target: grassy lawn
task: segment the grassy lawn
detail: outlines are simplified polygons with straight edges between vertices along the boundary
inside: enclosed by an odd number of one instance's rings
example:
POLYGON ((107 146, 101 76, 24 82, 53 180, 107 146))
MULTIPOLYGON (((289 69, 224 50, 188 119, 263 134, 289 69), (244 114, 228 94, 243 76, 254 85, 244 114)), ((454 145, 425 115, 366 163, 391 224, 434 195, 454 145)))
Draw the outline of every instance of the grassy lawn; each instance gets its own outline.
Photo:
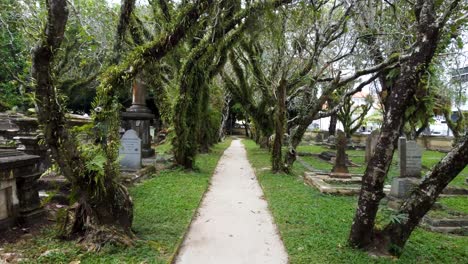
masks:
MULTIPOLYGON (((439 162, 446 154, 436 151, 424 150, 422 157, 422 168, 423 166, 422 174, 426 173, 431 168, 439 162)), ((366 168, 365 159, 365 150, 347 150, 346 152, 351 160, 355 163, 361 165, 360 167, 348 167, 351 173, 363 174, 366 168)), ((320 170, 331 171, 333 165, 316 157, 310 156, 305 156, 301 158, 313 167, 320 170)), ((319 154, 324 151, 328 151, 335 152, 335 151, 322 146, 312 145, 302 145, 298 147, 298 152, 307 152, 317 154, 319 154)), ((397 161, 398 157, 396 150, 394 156, 386 181, 387 184, 391 184, 392 179, 400 174, 397 161)), ((455 186, 468 188, 468 186, 465 182, 465 179, 468 178, 468 166, 450 183, 451 186, 455 186)))
POLYGON ((464 214, 468 214, 468 197, 466 196, 462 197, 443 197, 438 200, 440 203, 456 211, 466 213, 464 214))
MULTIPOLYGON (((357 197, 351 197, 324 195, 315 189, 305 185, 298 175, 302 175, 304 169, 299 163, 295 164, 294 175, 273 174, 266 168, 270 168, 270 156, 265 150, 261 150, 253 141, 244 140, 250 162, 255 169, 259 180, 286 247, 291 263, 302 263, 306 264, 313 263, 468 263, 468 238, 441 234, 429 232, 419 228, 414 231, 406 246, 403 254, 399 260, 381 259, 370 258, 366 253, 347 247, 347 239, 356 207, 357 197)), ((315 146, 310 147, 312 148, 319 149, 315 146)), ((305 151, 303 147, 299 151, 305 151)))
POLYGON ((18 252, 31 263, 68 263, 75 260, 79 260, 83 263, 166 263, 170 262, 187 229, 204 193, 209 185, 209 180, 222 153, 230 144, 231 139, 215 146, 211 153, 199 155, 195 165, 200 169, 195 172, 187 172, 180 170, 171 170, 161 171, 158 175, 129 189, 135 204, 134 210, 135 214, 133 228, 139 239, 135 247, 127 248, 108 246, 98 253, 89 253, 80 249, 74 241, 65 242, 55 238, 53 228, 47 228, 39 235, 33 238, 21 241, 14 245, 4 245, 4 252, 18 252))

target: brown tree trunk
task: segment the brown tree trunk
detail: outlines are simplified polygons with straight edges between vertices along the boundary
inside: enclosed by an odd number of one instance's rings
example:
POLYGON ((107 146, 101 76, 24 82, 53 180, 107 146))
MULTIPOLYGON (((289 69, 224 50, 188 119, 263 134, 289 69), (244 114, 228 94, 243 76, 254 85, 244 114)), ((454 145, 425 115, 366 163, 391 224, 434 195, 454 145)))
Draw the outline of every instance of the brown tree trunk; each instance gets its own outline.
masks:
POLYGON ((385 178, 391 163, 393 155, 404 121, 404 115, 411 102, 411 100, 417 89, 420 81, 428 67, 435 53, 440 37, 440 30, 435 22, 436 17, 435 13, 434 1, 418 1, 415 7, 416 18, 418 16, 418 31, 416 44, 410 59, 402 64, 400 74, 395 81, 393 89, 388 99, 386 106, 386 113, 382 127, 380 136, 377 142, 375 150, 368 164, 362 180, 362 186, 359 198, 358 205, 352 226, 349 238, 349 243, 353 246, 361 248, 367 248, 372 247, 375 236, 374 227, 375 219, 379 205, 380 200, 385 196, 383 190, 385 178))
POLYGON ((281 80, 277 88, 277 104, 275 126, 275 135, 273 147, 272 152, 272 172, 279 172, 283 170, 284 166, 282 156, 282 152, 283 138, 285 130, 286 120, 286 82, 283 80, 281 80))
POLYGON ((220 142, 224 140, 225 134, 227 130, 226 126, 228 118, 229 118, 230 110, 231 95, 227 94, 225 94, 224 97, 224 106, 222 112, 222 118, 220 126, 218 130, 218 141, 220 142))
POLYGON ((247 120, 245 120, 245 126, 244 124, 245 134, 246 138, 249 138, 250 136, 249 130, 249 126, 247 120))
POLYGON ((303 125, 298 125, 290 129, 290 137, 288 147, 288 151, 285 156, 285 167, 290 171, 293 165, 296 160, 297 151, 296 150, 297 147, 301 141, 303 136, 307 129, 307 126, 303 125))
POLYGON ((57 162, 63 175, 68 179, 78 198, 78 208, 72 216, 72 220, 63 224, 72 224, 71 228, 64 227, 69 235, 74 235, 84 236, 84 241, 88 243, 91 249, 98 249, 105 243, 122 243, 128 245, 132 243, 132 235, 131 228, 133 217, 133 205, 130 197, 126 189, 115 181, 115 168, 112 167, 113 161, 108 161, 104 170, 106 176, 97 176, 95 171, 87 170, 86 161, 79 150, 78 144, 67 128, 65 117, 61 104, 60 98, 56 93, 52 77, 52 70, 51 66, 56 52, 60 46, 64 37, 65 28, 68 18, 68 13, 66 0, 47 0, 47 6, 48 14, 45 35, 35 48, 32 55, 32 77, 36 80, 35 86, 38 120, 43 126, 45 142, 50 149, 53 157, 57 162), (102 182, 96 182, 97 177, 101 177, 102 182))
POLYGON ((465 136, 457 146, 453 149, 430 171, 419 185, 411 194, 398 211, 398 214, 402 214, 406 216, 401 222, 394 222, 385 227, 382 233, 383 241, 386 250, 392 254, 396 255, 400 255, 405 244, 412 232, 419 223, 425 214, 431 209, 439 195, 448 184, 465 168, 468 163, 468 136, 465 136))
POLYGON ((116 63, 120 60, 121 51, 122 49, 122 45, 124 41, 126 32, 130 22, 130 18, 134 9, 136 0, 124 0, 121 6, 119 22, 117 27, 116 36, 114 47, 114 49, 116 56, 114 60, 115 64, 116 63))
POLYGON ((330 117, 330 122, 328 130, 329 136, 331 135, 335 135, 336 131, 336 127, 338 119, 337 116, 337 114, 332 114, 330 117))

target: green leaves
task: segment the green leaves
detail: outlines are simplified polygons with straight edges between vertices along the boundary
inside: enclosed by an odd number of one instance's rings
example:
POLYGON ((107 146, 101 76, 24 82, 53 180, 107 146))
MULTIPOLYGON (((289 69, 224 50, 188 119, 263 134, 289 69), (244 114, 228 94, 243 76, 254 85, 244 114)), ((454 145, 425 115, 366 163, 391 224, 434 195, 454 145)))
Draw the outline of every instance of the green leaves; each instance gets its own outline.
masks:
POLYGON ((100 175, 104 175, 104 166, 106 162, 106 158, 103 154, 99 153, 100 154, 95 155, 90 161, 86 162, 86 168, 91 171, 93 171, 100 175))

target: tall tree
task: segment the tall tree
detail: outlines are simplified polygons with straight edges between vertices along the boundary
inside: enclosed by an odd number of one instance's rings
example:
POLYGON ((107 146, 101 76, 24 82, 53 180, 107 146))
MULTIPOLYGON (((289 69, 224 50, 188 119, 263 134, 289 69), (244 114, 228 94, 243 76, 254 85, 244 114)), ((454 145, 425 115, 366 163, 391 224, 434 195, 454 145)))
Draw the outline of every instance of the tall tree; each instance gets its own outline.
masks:
POLYGON ((261 15, 266 8, 275 8, 285 3, 289 2, 289 0, 274 0, 276 1, 257 2, 242 9, 239 2, 234 1, 234 4, 220 4, 220 17, 214 22, 219 23, 204 35, 202 40, 193 48, 181 69, 179 87, 179 95, 178 100, 175 106, 175 126, 176 136, 173 141, 176 163, 184 167, 191 169, 194 165, 194 161, 199 145, 198 139, 200 130, 201 102, 203 91, 211 80, 222 68, 226 59, 225 52, 237 42, 248 26, 251 18, 257 15, 261 15))
MULTIPOLYGON (((431 0, 425 1, 418 0, 411 4, 412 15, 410 21, 414 21, 414 25, 406 24, 407 29, 413 34, 414 43, 409 53, 409 59, 401 62, 398 68, 399 73, 392 79, 392 85, 385 98, 385 107, 386 111, 381 129, 381 133, 376 145, 374 153, 369 162, 363 177, 362 188, 359 197, 358 205, 351 230, 349 241, 351 245, 361 248, 370 249, 377 247, 381 241, 378 237, 379 232, 373 228, 380 200, 385 196, 383 190, 384 181, 388 171, 398 139, 405 121, 405 114, 426 75, 428 67, 431 63, 443 36, 447 23, 456 13, 459 1, 435 1, 431 0)), ((404 243, 393 244, 389 243, 384 246, 390 252, 392 246, 403 246, 404 243)), ((450 23, 460 23, 455 18, 450 23)), ((439 189, 432 190, 437 193, 439 189)))
POLYGON ((342 123, 346 137, 350 139, 353 134, 362 127, 365 121, 365 118, 372 106, 373 102, 373 98, 369 95, 365 97, 365 103, 357 106, 355 104, 351 97, 346 98, 343 103, 337 114, 338 120, 342 123))
POLYGON ((21 33, 21 19, 19 19, 21 6, 18 1, 10 0, 5 0, 0 3, 0 56, 2 59, 0 70, 0 90, 2 91, 0 94, 0 111, 5 111, 15 106, 22 106, 23 102, 24 87, 23 75, 25 75, 25 69, 27 66, 27 61, 24 50, 26 49, 26 44, 21 33))
MULTIPOLYGON (((42 39, 33 50, 32 67, 32 75, 34 81, 39 122, 44 126, 43 130, 46 144, 51 149, 53 157, 59 165, 61 171, 71 184, 79 205, 74 212, 72 227, 68 231, 68 235, 79 235, 84 237, 84 241, 90 244, 91 248, 98 249, 105 243, 109 242, 131 244, 132 233, 131 228, 133 217, 133 204, 125 187, 117 182, 118 168, 115 163, 116 159, 106 160, 104 154, 98 149, 91 151, 83 151, 67 127, 63 103, 56 89, 54 77, 54 60, 63 40, 68 18, 67 0, 47 0, 46 4, 47 8, 47 20, 42 39)), ((109 120, 109 122, 118 122, 118 120, 109 120)))

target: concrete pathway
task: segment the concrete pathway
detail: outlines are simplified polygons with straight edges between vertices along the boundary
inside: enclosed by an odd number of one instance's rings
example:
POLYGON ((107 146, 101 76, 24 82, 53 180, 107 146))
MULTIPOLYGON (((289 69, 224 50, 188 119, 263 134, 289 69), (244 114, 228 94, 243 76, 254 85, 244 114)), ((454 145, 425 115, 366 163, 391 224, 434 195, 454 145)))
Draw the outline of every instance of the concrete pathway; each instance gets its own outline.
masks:
POLYGON ((262 192, 252 168, 247 159, 245 150, 240 140, 233 140, 232 144, 225 152, 219 162, 212 179, 210 188, 205 196, 183 244, 175 263, 198 264, 217 264, 266 263, 270 264, 279 263, 287 263, 287 254, 272 219, 262 192))

